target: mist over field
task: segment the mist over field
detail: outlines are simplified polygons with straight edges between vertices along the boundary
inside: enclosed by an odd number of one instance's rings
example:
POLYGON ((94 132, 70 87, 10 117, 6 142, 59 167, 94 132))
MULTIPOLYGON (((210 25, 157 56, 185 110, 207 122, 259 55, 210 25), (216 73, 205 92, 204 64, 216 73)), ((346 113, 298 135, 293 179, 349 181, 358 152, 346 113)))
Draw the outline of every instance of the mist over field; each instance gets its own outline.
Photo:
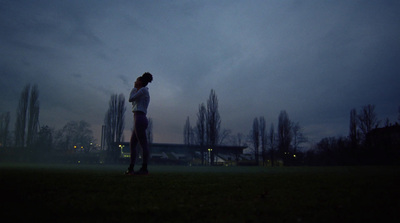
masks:
POLYGON ((378 221, 395 222, 400 217, 398 212, 400 195, 396 183, 400 173, 398 167, 279 167, 271 168, 249 167, 203 167, 153 166, 151 175, 143 176, 125 176, 120 170, 121 166, 111 165, 29 165, 0 163, 0 189, 5 193, 2 199, 0 213, 7 219, 22 221, 56 221, 60 222, 85 221, 108 222, 112 221, 125 222, 137 221, 156 222, 203 222, 206 218, 208 222, 283 221, 322 222, 354 221, 378 221), (25 211, 23 215, 19 214, 22 207, 25 211))

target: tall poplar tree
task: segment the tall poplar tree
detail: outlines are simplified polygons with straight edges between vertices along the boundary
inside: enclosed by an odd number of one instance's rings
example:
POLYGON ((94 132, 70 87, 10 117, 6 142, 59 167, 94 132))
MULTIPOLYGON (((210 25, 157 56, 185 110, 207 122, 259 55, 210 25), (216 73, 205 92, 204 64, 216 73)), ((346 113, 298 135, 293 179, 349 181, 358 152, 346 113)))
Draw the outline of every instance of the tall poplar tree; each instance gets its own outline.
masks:
POLYGON ((113 147, 114 143, 120 143, 123 139, 123 134, 125 123, 124 125, 125 110, 126 112, 125 99, 123 94, 118 95, 113 93, 110 98, 108 111, 106 113, 104 121, 105 129, 105 139, 109 155, 113 158, 116 158, 120 151, 118 149, 120 148, 113 147))
POLYGON ((273 123, 271 123, 271 124, 268 137, 269 141, 270 154, 271 160, 271 165, 274 166, 275 154, 275 144, 276 146, 275 138, 276 138, 275 136, 275 132, 273 123))
POLYGON ((357 125, 358 127, 357 113, 356 109, 352 109, 350 112, 350 116, 349 133, 349 137, 352 149, 355 149, 357 146, 359 141, 358 138, 358 134, 357 125))
POLYGON ((10 116, 10 112, 6 112, 2 114, 1 113, 0 120, 0 145, 3 147, 7 147, 8 145, 9 130, 10 116))
POLYGON ((189 117, 187 117, 184 128, 184 144, 186 145, 190 145, 192 141, 192 128, 190 122, 189 117))
POLYGON ((257 167, 259 164, 259 138, 260 140, 259 123, 258 118, 254 118, 253 123, 252 134, 252 138, 254 149, 254 153, 257 167))
POLYGON ((220 128, 221 122, 220 115, 218 109, 218 99, 216 94, 214 90, 212 89, 210 93, 209 98, 207 102, 206 123, 207 144, 208 144, 211 149, 214 149, 211 153, 211 165, 213 165, 214 164, 215 154, 217 154, 216 148, 219 138, 220 128))
POLYGON ((366 139, 366 135, 373 129, 378 127, 380 123, 380 122, 378 119, 378 117, 375 111, 375 105, 369 105, 371 104, 364 106, 363 106, 358 116, 359 126, 360 129, 364 140, 366 139))
POLYGON ((38 101, 39 94, 37 85, 35 84, 31 90, 31 94, 30 94, 28 119, 27 138, 26 143, 28 147, 29 147, 33 146, 36 140, 38 134, 39 126, 39 99, 38 101))
POLYGON ((201 149, 201 159, 202 165, 206 164, 204 162, 205 145, 206 139, 206 109, 204 103, 203 103, 199 105, 199 110, 197 116, 196 130, 197 134, 197 143, 200 145, 201 149))
POLYGON ((286 111, 282 110, 280 113, 278 123, 278 148, 281 156, 285 159, 289 155, 290 147, 292 139, 292 124, 286 111))
POLYGON ((28 105, 29 99, 29 94, 30 86, 28 83, 23 89, 22 93, 21 93, 19 102, 18 107, 16 113, 15 134, 15 146, 18 147, 24 147, 25 145, 25 136, 26 122, 28 105))
POLYGON ((260 135, 260 139, 261 153, 263 165, 267 164, 266 163, 266 147, 267 143, 266 128, 266 122, 264 117, 263 116, 259 118, 259 123, 260 135))

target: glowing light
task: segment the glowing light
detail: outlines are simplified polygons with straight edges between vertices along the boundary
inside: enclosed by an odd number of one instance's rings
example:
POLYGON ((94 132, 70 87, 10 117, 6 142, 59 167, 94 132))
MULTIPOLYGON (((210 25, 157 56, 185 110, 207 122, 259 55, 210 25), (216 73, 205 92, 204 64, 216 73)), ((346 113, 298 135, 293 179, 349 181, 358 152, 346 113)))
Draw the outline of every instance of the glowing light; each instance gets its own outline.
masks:
POLYGON ((296 158, 296 155, 294 153, 293 157, 296 158))
POLYGON ((209 154, 208 152, 208 156, 209 162, 208 160, 210 166, 211 164, 211 153, 212 149, 210 147, 208 150, 209 154))

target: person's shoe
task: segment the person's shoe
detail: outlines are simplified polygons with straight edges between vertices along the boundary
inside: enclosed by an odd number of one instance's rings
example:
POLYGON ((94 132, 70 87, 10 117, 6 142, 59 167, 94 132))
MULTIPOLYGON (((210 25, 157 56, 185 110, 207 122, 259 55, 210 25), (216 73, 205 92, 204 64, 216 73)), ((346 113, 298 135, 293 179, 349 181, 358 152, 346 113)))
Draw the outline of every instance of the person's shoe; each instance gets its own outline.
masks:
POLYGON ((133 173, 136 175, 148 175, 149 174, 147 169, 142 168, 138 171, 133 173))
POLYGON ((128 168, 125 172, 124 174, 127 175, 134 175, 135 174, 133 170, 134 169, 130 169, 128 168))

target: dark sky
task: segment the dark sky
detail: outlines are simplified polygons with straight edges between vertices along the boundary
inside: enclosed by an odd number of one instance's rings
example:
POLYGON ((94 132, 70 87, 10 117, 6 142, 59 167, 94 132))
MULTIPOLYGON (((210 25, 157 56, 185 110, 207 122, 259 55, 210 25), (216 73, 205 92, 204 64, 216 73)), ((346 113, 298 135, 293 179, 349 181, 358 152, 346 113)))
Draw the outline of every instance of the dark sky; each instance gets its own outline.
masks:
MULTIPOLYGON (((211 89, 215 90, 218 97, 223 129, 230 129, 233 134, 250 132, 254 117, 264 116, 268 124, 274 123, 276 127, 280 110, 286 110, 291 120, 300 123, 306 136, 313 142, 318 142, 322 137, 347 136, 350 110, 369 104, 375 105, 378 117, 383 120, 387 118, 392 122, 397 121, 400 90, 400 1, 319 1, 244 1, 108 1, 0 0, 0 112, 10 111, 14 128, 16 109, 20 93, 24 85, 37 83, 40 91, 40 124, 59 129, 71 120, 84 120, 90 123, 99 143, 100 131, 111 94, 122 93, 127 97, 136 78, 147 70, 154 75, 154 81, 149 85, 151 100, 148 114, 153 120, 154 142, 179 143, 183 141, 183 128, 187 115, 194 126, 199 104, 207 101, 211 89)), ((126 140, 132 126, 131 107, 128 103, 126 115, 126 140)))

